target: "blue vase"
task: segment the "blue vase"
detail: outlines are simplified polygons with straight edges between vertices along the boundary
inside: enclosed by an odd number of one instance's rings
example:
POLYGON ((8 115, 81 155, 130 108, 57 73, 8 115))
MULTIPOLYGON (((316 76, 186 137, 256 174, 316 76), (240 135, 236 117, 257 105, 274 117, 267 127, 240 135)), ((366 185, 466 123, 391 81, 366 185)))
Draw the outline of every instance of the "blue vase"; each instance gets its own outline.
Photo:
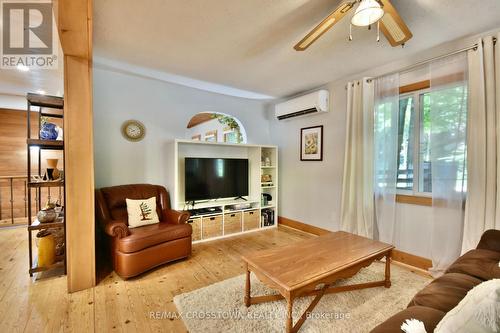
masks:
POLYGON ((56 128, 56 125, 52 123, 44 123, 41 128, 40 133, 40 138, 44 140, 56 140, 58 136, 58 132, 56 128))

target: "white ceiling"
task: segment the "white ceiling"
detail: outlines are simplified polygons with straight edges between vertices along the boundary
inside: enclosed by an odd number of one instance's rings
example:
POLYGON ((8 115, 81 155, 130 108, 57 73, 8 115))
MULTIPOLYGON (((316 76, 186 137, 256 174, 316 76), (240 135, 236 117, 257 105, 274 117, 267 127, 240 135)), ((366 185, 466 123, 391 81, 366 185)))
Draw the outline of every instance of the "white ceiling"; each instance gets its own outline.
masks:
POLYGON ((0 94, 25 96, 29 92, 44 92, 49 95, 62 96, 63 94, 63 64, 61 60, 57 69, 32 69, 27 72, 22 72, 15 69, 0 69, 0 94))
POLYGON ((354 42, 347 42, 349 19, 345 19, 304 52, 294 51, 292 46, 339 4, 338 0, 221 0, 214 1, 199 0, 94 0, 94 49, 97 59, 106 59, 167 73, 272 96, 281 97, 307 90, 342 77, 409 56, 423 50, 460 37, 477 34, 500 26, 500 1, 496 0, 392 0, 395 6, 414 34, 414 38, 408 42, 405 48, 392 48, 383 37, 381 43, 375 43, 376 32, 358 28, 354 29, 354 42))

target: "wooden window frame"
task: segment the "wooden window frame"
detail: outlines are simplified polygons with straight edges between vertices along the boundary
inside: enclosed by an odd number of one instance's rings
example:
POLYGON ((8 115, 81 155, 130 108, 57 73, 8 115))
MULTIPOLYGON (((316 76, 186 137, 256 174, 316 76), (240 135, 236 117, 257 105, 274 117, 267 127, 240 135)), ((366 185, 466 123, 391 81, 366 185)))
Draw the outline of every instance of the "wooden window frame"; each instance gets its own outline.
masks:
POLYGON ((432 206, 432 197, 430 196, 416 195, 396 194, 396 202, 399 203, 406 204, 410 204, 424 206, 432 206))
POLYGON ((430 80, 423 80, 425 81, 421 81, 410 84, 404 86, 400 86, 399 89, 399 95, 414 92, 420 90, 430 89, 430 80))

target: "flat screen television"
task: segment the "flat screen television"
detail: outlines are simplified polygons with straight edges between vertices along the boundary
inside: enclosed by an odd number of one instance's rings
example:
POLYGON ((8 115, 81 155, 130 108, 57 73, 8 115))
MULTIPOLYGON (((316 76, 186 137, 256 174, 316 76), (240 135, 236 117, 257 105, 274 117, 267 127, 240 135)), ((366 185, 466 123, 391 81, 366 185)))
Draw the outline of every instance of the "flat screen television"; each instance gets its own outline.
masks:
POLYGON ((248 159, 203 158, 185 158, 185 201, 194 201, 225 198, 234 198, 248 196, 249 192, 248 159))

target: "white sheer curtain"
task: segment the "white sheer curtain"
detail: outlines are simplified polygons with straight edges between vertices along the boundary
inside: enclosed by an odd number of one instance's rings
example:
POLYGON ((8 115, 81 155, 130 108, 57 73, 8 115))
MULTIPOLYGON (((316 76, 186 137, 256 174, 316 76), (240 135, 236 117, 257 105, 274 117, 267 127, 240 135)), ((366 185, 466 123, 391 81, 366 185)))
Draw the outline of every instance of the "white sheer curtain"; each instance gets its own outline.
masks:
MULTIPOLYGON (((469 130, 468 141, 468 194, 466 206, 464 232, 462 247, 462 253, 476 247, 483 232, 489 229, 500 229, 500 164, 499 160, 500 156, 500 51, 499 42, 495 45, 491 36, 478 41, 478 49, 468 51, 469 69, 469 111, 468 126, 469 130)), ((500 32, 496 38, 500 41, 500 32)))
POLYGON ((430 122, 431 126, 430 141, 430 150, 433 203, 432 207, 433 227, 431 241, 431 254, 433 265, 431 272, 438 275, 448 267, 460 254, 463 227, 466 186, 466 158, 467 112, 468 89, 467 84, 467 56, 465 52, 435 61, 430 64, 431 87, 430 98, 430 122))
POLYGON ((367 237, 373 238, 373 167, 373 103, 374 93, 372 80, 366 78, 360 81, 349 82, 347 90, 347 107, 345 152, 341 212, 341 230, 367 237))
POLYGON ((399 73, 390 75, 378 78, 375 81, 374 133, 374 168, 373 172, 374 182, 375 213, 376 229, 376 238, 384 242, 395 244, 396 216, 396 191, 397 169, 398 143, 399 88, 399 73))

